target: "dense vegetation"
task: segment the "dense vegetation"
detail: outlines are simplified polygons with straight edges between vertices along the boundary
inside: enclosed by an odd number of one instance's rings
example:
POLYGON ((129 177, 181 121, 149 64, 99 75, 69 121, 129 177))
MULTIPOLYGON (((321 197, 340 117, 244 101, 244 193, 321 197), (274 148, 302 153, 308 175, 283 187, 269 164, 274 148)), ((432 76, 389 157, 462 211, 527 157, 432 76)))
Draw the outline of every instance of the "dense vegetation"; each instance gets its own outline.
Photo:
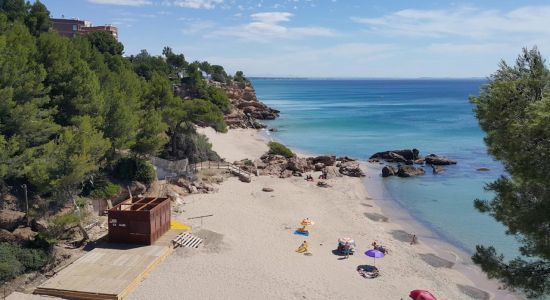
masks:
POLYGON ((503 163, 509 175, 502 177, 488 185, 487 189, 494 192, 496 196, 490 201, 476 200, 475 205, 482 212, 489 214, 507 227, 507 233, 516 236, 521 243, 520 253, 524 256, 507 261, 492 247, 477 246, 477 252, 472 259, 491 277, 501 279, 509 288, 523 290, 530 298, 550 294, 550 132, 550 73, 540 53, 535 48, 531 50, 525 49, 512 66, 502 62, 498 71, 491 76, 487 85, 483 87, 479 96, 471 98, 481 127, 486 133, 486 141, 490 154, 503 163))
POLYGON ((281 155, 287 158, 290 158, 294 156, 294 154, 289 148, 284 145, 280 143, 272 141, 268 143, 269 149, 269 154, 280 155, 281 155))
POLYGON ((47 263, 48 256, 45 250, 38 248, 22 248, 12 244, 3 242, 5 243, 0 243, 0 282, 18 275, 26 271, 37 270, 47 263))
MULTIPOLYGON (((21 0, 0 0, 0 191, 19 194, 21 185, 27 185, 31 209, 36 198, 46 202, 45 209, 54 211, 69 201, 76 203, 82 197, 109 197, 119 192, 120 188, 113 181, 139 180, 148 183, 155 178, 154 170, 147 160, 149 155, 161 155, 174 159, 190 158, 193 162, 218 158, 205 137, 198 134, 191 124, 211 126, 222 133, 227 130, 223 115, 231 111, 231 104, 223 89, 208 83, 203 74, 221 83, 233 80, 222 67, 204 62, 187 62, 183 54, 176 54, 167 46, 160 57, 151 55, 144 50, 136 56, 123 57, 123 45, 106 32, 97 32, 79 36, 72 39, 62 37, 52 30, 47 9, 39 0, 32 4, 21 0)), ((5 255, 0 263, 0 280, 37 267, 42 261, 40 252, 19 252, 2 243, 0 252, 5 255), (29 256, 36 257, 36 262, 27 263, 22 258, 29 256)), ((246 79, 240 71, 236 79, 241 82, 246 79)), ((55 235, 41 240, 55 241, 55 235)), ((41 211, 32 211, 33 215, 41 216, 41 211)))

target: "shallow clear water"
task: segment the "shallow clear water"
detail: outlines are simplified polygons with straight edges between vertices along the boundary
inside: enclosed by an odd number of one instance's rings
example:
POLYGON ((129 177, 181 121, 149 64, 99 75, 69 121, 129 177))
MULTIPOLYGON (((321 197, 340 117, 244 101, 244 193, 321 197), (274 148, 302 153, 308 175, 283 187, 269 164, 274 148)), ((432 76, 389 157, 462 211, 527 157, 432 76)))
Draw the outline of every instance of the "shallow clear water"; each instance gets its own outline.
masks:
POLYGON ((416 178, 386 178, 382 181, 389 194, 414 217, 452 243, 472 254, 477 244, 494 245, 509 257, 517 253, 517 246, 514 239, 504 234, 504 227, 473 209, 474 198, 491 198, 490 194, 483 190, 484 185, 504 173, 502 166, 487 155, 482 132, 479 128, 467 97, 477 94, 484 80, 362 80, 252 79, 259 99, 268 105, 281 111, 281 117, 266 124, 279 130, 271 135, 289 146, 311 153, 345 155, 365 160, 375 152, 394 149, 417 148, 424 155, 434 153, 447 156, 458 161, 458 165, 446 167, 446 173, 434 175, 427 169, 427 175, 416 178), (481 167, 490 168, 489 172, 475 171, 481 167))

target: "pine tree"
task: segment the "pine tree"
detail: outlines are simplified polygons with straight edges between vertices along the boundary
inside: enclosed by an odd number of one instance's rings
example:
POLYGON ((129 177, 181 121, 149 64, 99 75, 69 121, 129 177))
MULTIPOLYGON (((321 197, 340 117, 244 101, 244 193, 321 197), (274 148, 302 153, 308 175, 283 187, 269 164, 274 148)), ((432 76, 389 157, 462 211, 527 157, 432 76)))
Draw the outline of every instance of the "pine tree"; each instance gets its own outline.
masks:
POLYGON ((513 66, 502 62, 498 71, 491 76, 487 85, 482 88, 479 96, 471 98, 481 127, 486 133, 485 141, 491 155, 503 163, 508 174, 488 185, 487 189, 495 193, 495 198, 489 201, 476 200, 475 205, 482 212, 489 214, 507 227, 507 233, 515 236, 522 244, 520 252, 524 257, 518 257, 508 262, 492 247, 477 246, 477 252, 473 257, 474 262, 480 265, 489 276, 502 280, 509 288, 523 290, 529 297, 535 297, 545 294, 550 294, 550 184, 550 106, 550 72, 537 49, 530 50, 524 49, 513 66))

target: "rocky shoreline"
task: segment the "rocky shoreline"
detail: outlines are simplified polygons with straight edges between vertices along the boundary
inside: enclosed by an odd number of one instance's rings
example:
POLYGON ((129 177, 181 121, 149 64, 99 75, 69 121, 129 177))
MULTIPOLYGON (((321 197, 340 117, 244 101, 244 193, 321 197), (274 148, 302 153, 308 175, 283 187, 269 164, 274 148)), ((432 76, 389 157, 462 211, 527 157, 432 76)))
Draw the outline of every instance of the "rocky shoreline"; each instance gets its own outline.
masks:
POLYGON ((327 155, 311 157, 301 157, 295 156, 288 158, 281 155, 274 155, 267 153, 258 158, 253 161, 246 159, 234 162, 238 167, 249 172, 263 176, 276 176, 280 178, 301 177, 306 173, 311 172, 322 172, 322 179, 328 179, 345 176, 352 177, 364 177, 365 174, 360 167, 359 162, 352 158, 346 157, 327 156, 327 155))
POLYGON ((225 121, 229 128, 250 128, 257 129, 266 128, 266 125, 257 120, 272 120, 278 117, 280 112, 277 110, 269 107, 257 99, 256 93, 251 83, 249 82, 237 82, 233 81, 229 83, 222 83, 211 81, 209 83, 223 89, 227 95, 234 109, 229 114, 225 115, 225 121))

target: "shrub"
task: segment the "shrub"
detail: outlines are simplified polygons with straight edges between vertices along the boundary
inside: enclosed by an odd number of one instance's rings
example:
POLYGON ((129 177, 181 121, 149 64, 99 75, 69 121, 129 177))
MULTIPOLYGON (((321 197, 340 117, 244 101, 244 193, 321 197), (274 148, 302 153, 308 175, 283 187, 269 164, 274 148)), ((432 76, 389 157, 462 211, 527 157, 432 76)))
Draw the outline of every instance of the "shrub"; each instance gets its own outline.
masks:
POLYGON ((65 213, 67 214, 58 215, 54 217, 51 221, 51 222, 54 226, 63 227, 72 226, 78 224, 80 221, 79 217, 76 214, 72 213, 65 213))
POLYGON ((119 179, 127 181, 131 181, 135 180, 147 184, 149 184, 154 181, 156 177, 156 173, 153 166, 147 161, 138 158, 132 157, 121 158, 115 165, 115 170, 114 175, 119 179))
POLYGON ((193 99, 184 101, 182 106, 182 110, 186 112, 187 120, 202 126, 210 126, 219 132, 227 132, 227 127, 225 122, 223 113, 218 106, 207 100, 199 99, 193 99))
POLYGON ((269 142, 268 145, 270 149, 268 154, 281 155, 287 158, 290 158, 294 156, 294 154, 289 148, 282 144, 277 142, 269 142))
POLYGON ((5 281, 14 277, 26 271, 38 270, 46 264, 48 260, 48 254, 44 249, 29 248, 25 248, 18 245, 7 243, 0 243, 0 281, 5 281))
POLYGON ((121 189, 119 185, 112 183, 107 177, 103 175, 99 175, 91 182, 86 185, 82 195, 97 199, 105 199, 110 198, 119 193, 121 189))
POLYGON ((179 159, 188 158, 190 163, 195 163, 203 161, 217 161, 221 159, 216 152, 212 150, 212 146, 208 139, 205 135, 197 133, 193 125, 188 124, 178 128, 172 137, 175 141, 169 145, 175 148, 166 148, 162 156, 163 158, 180 160, 179 159))
POLYGON ((156 179, 156 173, 154 168, 150 162, 143 160, 137 160, 136 169, 134 179, 135 180, 148 184, 152 182, 156 179))

